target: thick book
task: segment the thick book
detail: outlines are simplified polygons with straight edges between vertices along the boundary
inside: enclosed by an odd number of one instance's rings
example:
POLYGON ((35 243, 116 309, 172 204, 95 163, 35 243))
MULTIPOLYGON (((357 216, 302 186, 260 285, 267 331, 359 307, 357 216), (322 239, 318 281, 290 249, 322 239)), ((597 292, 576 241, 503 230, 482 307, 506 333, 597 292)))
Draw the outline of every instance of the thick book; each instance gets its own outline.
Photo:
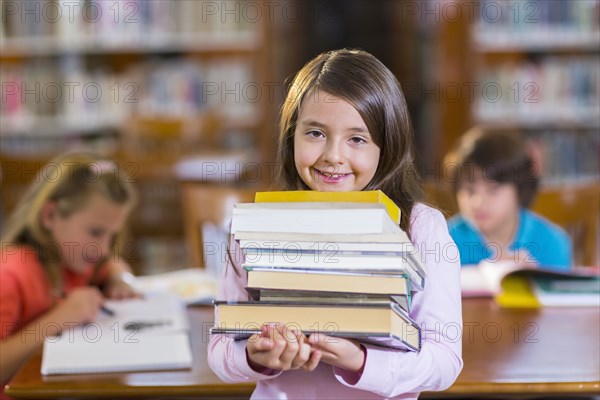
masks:
POLYGON ((410 282, 405 275, 385 275, 367 274, 322 272, 306 270, 291 270, 255 269, 249 268, 247 271, 248 277, 246 290, 254 300, 267 301, 293 301, 311 303, 327 302, 332 303, 361 303, 382 304, 391 301, 396 301, 404 310, 409 311, 411 297, 410 282))
POLYGON ((147 295, 142 299, 112 300, 105 302, 105 307, 111 310, 114 315, 108 315, 103 312, 99 312, 97 319, 92 323, 67 329, 59 336, 47 338, 44 343, 41 367, 41 375, 125 372, 183 369, 192 367, 192 355, 189 338, 189 328, 184 305, 176 296, 168 293, 147 295))
POLYGON ((240 231, 309 233, 334 234, 351 234, 398 233, 403 232, 400 228, 389 216, 384 206, 379 204, 361 203, 328 203, 324 202, 310 203, 303 203, 239 203, 234 205, 232 212, 231 234, 240 231))
POLYGON ((256 333, 260 333, 262 324, 281 322, 292 328, 297 329, 308 335, 318 332, 332 336, 362 339, 385 344, 390 347, 400 348, 419 351, 421 347, 421 332, 417 323, 397 304, 393 302, 378 305, 366 304, 310 304, 287 302, 225 302, 215 301, 216 317, 214 327, 210 329, 211 334, 225 334, 232 335, 236 338, 246 338, 256 333), (391 339, 386 341, 381 339, 391 339))
POLYGON ((366 252, 353 254, 345 253, 334 254, 304 251, 273 251, 263 249, 249 248, 243 250, 245 257, 243 267, 257 267, 279 269, 311 269, 325 271, 340 271, 402 275, 407 275, 413 282, 415 289, 422 290, 425 283, 425 277, 421 270, 417 267, 410 256, 403 254, 375 254, 366 252))
POLYGON ((397 205, 386 195, 381 190, 365 191, 335 192, 323 192, 306 190, 304 191, 282 191, 256 192, 255 199, 255 203, 274 202, 278 203, 291 202, 334 202, 357 203, 365 203, 382 204, 386 209, 391 219, 398 225, 400 224, 401 211, 397 205))
POLYGON ((512 308, 536 308, 546 305, 536 294, 534 281, 538 279, 559 281, 564 280, 572 280, 581 282, 598 280, 600 270, 596 267, 578 267, 565 271, 559 271, 547 268, 503 261, 501 262, 483 262, 476 266, 464 266, 461 270, 461 284, 463 297, 493 297, 500 306, 512 308))
POLYGON ((239 242, 242 249, 250 248, 299 251, 337 253, 356 253, 389 254, 408 255, 415 263, 415 267, 425 276, 425 269, 420 262, 422 258, 419 249, 410 240, 404 231, 393 233, 352 234, 297 233, 289 232, 272 232, 238 231, 233 236, 239 242))
POLYGON ((241 248, 252 248, 317 251, 328 252, 370 252, 393 253, 409 253, 417 255, 418 250, 403 231, 391 234, 387 233, 363 234, 348 234, 296 233, 284 231, 280 232, 236 231, 233 238, 239 242, 241 248))
POLYGON ((581 307, 595 307, 600 309, 600 277, 560 276, 549 276, 536 276, 532 277, 530 283, 536 298, 542 306, 557 307, 570 307, 574 306, 581 307))
POLYGON ((296 291, 272 289, 247 289, 252 299, 256 301, 267 302, 280 302, 304 304, 318 304, 322 305, 326 304, 337 305, 343 304, 356 305, 385 305, 393 302, 399 305, 404 311, 409 312, 410 308, 410 295, 371 295, 351 293, 344 293, 322 292, 316 293, 313 291, 296 291))

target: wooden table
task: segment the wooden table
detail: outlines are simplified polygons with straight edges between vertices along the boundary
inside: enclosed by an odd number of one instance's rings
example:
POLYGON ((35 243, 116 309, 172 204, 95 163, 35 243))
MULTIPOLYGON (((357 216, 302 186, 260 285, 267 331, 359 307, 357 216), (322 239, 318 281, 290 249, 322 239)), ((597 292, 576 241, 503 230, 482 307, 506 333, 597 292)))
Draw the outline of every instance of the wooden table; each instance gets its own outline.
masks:
POLYGON ((504 398, 510 397, 553 396, 559 397, 600 395, 600 309, 592 308, 501 309, 490 299, 463 299, 463 352, 464 368, 454 385, 443 393, 423 393, 422 398, 461 398, 470 397, 479 398, 500 395, 504 398))
MULTIPOLYGON (((593 308, 550 308, 539 310, 500 309, 489 299, 466 299, 463 303, 464 330, 463 341, 465 367, 457 381, 449 390, 441 393, 424 393, 420 398, 483 397, 524 397, 534 395, 553 396, 600 395, 600 310, 593 308)), ((248 398, 254 387, 250 384, 226 384, 221 382, 209 368, 206 362, 206 348, 212 312, 210 307, 189 308, 192 331, 192 346, 195 364, 191 370, 143 373, 80 375, 41 377, 40 372, 41 353, 34 357, 23 367, 8 385, 7 394, 17 398, 39 399, 62 398, 248 398)))

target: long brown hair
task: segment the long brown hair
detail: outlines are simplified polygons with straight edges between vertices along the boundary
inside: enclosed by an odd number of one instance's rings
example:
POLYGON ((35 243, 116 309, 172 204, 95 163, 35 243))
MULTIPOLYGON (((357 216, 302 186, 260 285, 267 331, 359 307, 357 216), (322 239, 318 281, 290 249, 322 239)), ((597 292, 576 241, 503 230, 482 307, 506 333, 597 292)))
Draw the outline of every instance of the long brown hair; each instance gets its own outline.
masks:
MULTIPOLYGON (((59 269, 60 257, 58 247, 54 246, 52 235, 44 226, 41 220, 42 209, 47 202, 55 202, 58 213, 64 218, 83 208, 93 193, 99 193, 116 204, 132 207, 137 198, 134 187, 119 170, 116 163, 91 153, 66 153, 50 161, 38 174, 7 220, 0 242, 2 250, 11 245, 27 245, 35 250, 40 261, 44 266, 53 289, 58 291, 62 290, 61 274, 59 269)), ((99 263, 113 254, 117 243, 122 243, 124 233, 120 231, 111 249, 111 254, 102 258, 99 263)))
POLYGON ((410 235, 410 214, 415 203, 423 198, 423 186, 414 164, 413 132, 407 107, 403 92, 397 79, 386 66, 368 52, 351 49, 341 49, 322 53, 307 63, 296 75, 291 84, 280 114, 280 127, 277 160, 277 183, 283 190, 304 190, 308 189, 297 172, 294 157, 294 134, 300 108, 304 99, 318 90, 341 99, 351 104, 359 113, 380 150, 380 157, 376 173, 364 190, 382 190, 399 206, 402 212, 400 227, 410 235))

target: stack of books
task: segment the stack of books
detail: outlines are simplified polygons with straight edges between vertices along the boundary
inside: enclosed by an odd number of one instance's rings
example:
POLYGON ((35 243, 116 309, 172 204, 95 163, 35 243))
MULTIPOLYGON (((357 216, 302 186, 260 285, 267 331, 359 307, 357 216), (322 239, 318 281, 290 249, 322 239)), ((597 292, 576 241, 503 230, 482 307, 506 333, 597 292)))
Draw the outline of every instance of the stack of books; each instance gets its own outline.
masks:
POLYGON ((341 192, 289 191, 285 192, 261 192, 256 195, 255 203, 237 204, 233 208, 232 232, 245 257, 242 267, 247 271, 248 281, 246 289, 252 300, 247 302, 215 302, 217 319, 211 334, 232 334, 236 337, 243 338, 259 332, 262 324, 279 322, 308 334, 318 332, 334 336, 367 339, 390 346, 418 351, 422 342, 419 326, 410 318, 411 292, 424 288, 426 273, 420 262, 418 251, 399 227, 400 210, 382 191, 341 192))

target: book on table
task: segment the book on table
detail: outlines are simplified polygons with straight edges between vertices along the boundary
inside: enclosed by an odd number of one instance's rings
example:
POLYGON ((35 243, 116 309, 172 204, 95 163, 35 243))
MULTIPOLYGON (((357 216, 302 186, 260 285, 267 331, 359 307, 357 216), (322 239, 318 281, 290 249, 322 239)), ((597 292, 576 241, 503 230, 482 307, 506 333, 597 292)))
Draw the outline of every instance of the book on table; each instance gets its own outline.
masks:
POLYGON ((318 271, 299 269, 280 270, 257 268, 246 268, 248 276, 246 289, 252 299, 259 301, 286 301, 312 303, 349 303, 382 304, 393 301, 399 304, 405 311, 409 311, 411 295, 411 282, 405 275, 388 275, 368 274, 348 272, 318 271))
POLYGON ((247 338, 253 334, 261 332, 261 326, 270 323, 282 323, 291 328, 297 329, 308 335, 315 332, 320 332, 328 335, 365 340, 372 340, 377 343, 383 343, 380 339, 389 339, 386 346, 419 351, 421 347, 421 332, 419 327, 402 308, 393 302, 382 304, 345 304, 317 303, 313 304, 286 302, 226 302, 216 301, 215 326, 210 330, 211 334, 228 334, 233 336, 237 339, 247 338))
POLYGON ((579 276, 554 276, 548 275, 544 276, 540 275, 531 277, 531 287, 536 298, 542 306, 562 307, 581 306, 595 307, 600 309, 600 276, 583 277, 579 276))
POLYGON ((62 335, 48 338, 44 342, 41 367, 42 375, 125 372, 181 369, 190 368, 192 364, 192 355, 189 338, 189 328, 184 305, 179 298, 167 292, 147 295, 143 298, 105 301, 105 306, 115 314, 108 315, 100 311, 95 321, 87 325, 72 327, 63 331, 62 335))
POLYGON ((597 300, 600 296, 599 292, 589 291, 599 285, 600 268, 596 267, 577 267, 567 270, 557 270, 529 264, 520 264, 507 261, 485 262, 472 266, 462 266, 461 271, 461 285, 463 297, 494 297, 498 304, 504 307, 516 307, 535 308, 543 306, 575 305, 584 306, 595 306, 599 304, 597 300), (569 286, 570 296, 566 290, 562 293, 558 289, 561 285, 565 288, 569 286))

